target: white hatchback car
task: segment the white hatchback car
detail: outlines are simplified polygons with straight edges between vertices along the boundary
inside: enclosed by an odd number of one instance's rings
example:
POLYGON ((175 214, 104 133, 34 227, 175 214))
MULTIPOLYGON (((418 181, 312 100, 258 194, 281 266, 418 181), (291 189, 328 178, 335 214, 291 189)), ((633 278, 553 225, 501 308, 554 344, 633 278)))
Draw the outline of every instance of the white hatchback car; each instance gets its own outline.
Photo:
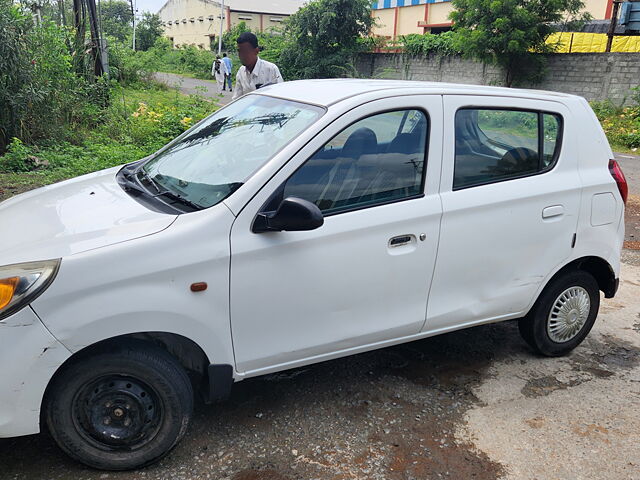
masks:
POLYGON ((37 433, 43 422, 65 453, 95 468, 123 470, 150 464, 165 455, 186 433, 196 390, 208 401, 226 398, 234 381, 492 322, 518 318, 522 336, 539 354, 562 355, 579 345, 591 329, 599 309, 599 291, 611 298, 617 291, 627 185, 598 122, 586 101, 580 97, 536 91, 430 83, 364 80, 310 80, 268 86, 223 107, 149 158, 19 195, 0 204, 0 222, 6 229, 0 240, 0 402, 0 438, 37 433))

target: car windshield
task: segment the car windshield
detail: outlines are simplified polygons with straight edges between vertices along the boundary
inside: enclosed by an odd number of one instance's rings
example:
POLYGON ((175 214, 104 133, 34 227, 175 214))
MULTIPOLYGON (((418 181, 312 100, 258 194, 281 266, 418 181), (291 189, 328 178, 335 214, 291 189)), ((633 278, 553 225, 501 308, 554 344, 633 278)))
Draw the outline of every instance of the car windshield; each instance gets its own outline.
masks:
POLYGON ((324 113, 324 108, 262 95, 248 95, 213 114, 179 137, 145 164, 142 171, 154 182, 157 190, 180 198, 200 208, 207 208, 222 201, 244 183, 251 175, 324 113))

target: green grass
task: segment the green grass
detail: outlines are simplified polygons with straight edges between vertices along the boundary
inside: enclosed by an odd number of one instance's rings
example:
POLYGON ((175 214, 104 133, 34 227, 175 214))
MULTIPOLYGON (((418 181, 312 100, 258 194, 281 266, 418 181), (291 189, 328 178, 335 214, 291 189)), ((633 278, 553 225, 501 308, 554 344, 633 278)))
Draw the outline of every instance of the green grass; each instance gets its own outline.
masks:
POLYGON ((614 152, 619 153, 628 154, 638 156, 640 157, 640 148, 636 147, 630 148, 625 145, 619 143, 611 142, 610 143, 611 148, 614 152))
POLYGON ((124 88, 117 86, 113 87, 110 106, 101 113, 94 129, 79 127, 67 134, 67 140, 39 145, 27 145, 14 141, 5 155, 0 158, 0 201, 18 193, 73 177, 137 160, 153 153, 199 120, 217 109, 219 105, 208 99, 194 95, 183 95, 176 90, 152 84, 145 84, 132 87, 124 88), (45 165, 34 169, 33 165, 36 161, 45 165))

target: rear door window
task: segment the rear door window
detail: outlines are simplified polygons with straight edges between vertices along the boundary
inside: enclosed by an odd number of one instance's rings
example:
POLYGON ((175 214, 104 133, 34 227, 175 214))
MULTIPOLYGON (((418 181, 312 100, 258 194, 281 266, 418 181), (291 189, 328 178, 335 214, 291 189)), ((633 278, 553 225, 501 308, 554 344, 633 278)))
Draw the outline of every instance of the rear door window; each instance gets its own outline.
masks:
POLYGON ((494 109, 467 108, 458 110, 455 119, 455 131, 454 190, 464 188, 518 178, 543 172, 553 167, 559 153, 562 124, 560 115, 545 112, 505 109, 494 109))

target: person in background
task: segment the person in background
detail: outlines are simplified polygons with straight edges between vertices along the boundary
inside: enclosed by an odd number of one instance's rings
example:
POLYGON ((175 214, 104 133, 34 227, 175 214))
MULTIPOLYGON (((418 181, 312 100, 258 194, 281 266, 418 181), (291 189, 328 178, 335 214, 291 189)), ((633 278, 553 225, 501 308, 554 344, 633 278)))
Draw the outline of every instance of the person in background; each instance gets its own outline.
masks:
POLYGON ((281 83, 283 80, 278 67, 273 63, 260 59, 258 55, 259 51, 258 40, 255 34, 249 32, 245 32, 240 35, 237 40, 237 47, 238 55, 243 66, 238 71, 236 77, 236 87, 233 96, 233 100, 243 95, 269 84, 281 83))
POLYGON ((225 90, 228 83, 229 90, 230 92, 234 91, 232 89, 232 71, 233 65, 231 60, 227 55, 227 53, 223 53, 223 57, 222 60, 225 64, 227 68, 228 73, 226 74, 225 81, 225 85, 223 86, 223 90, 225 90))
POLYGON ((213 64, 211 74, 215 79, 217 84, 218 94, 222 93, 223 88, 225 80, 226 80, 227 68, 224 62, 219 58, 221 57, 217 56, 213 64))

